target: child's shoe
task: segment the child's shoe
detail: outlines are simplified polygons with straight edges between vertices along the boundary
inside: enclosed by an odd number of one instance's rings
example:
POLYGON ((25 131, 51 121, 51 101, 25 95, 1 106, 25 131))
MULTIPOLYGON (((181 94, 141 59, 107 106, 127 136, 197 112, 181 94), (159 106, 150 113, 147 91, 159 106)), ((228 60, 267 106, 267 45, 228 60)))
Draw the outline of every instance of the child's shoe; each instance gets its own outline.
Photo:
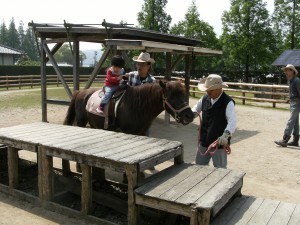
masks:
POLYGON ((98 106, 100 107, 96 108, 96 112, 99 113, 104 113, 104 107, 98 106))

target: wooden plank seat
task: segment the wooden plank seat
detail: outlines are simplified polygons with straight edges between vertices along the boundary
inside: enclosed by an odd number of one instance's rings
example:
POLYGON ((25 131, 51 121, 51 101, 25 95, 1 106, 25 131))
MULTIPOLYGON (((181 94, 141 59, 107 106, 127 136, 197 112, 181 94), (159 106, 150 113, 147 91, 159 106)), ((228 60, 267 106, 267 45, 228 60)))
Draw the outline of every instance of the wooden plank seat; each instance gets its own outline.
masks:
POLYGON ((165 170, 154 175, 150 178, 145 180, 146 183, 135 189, 135 194, 136 204, 139 206, 144 206, 188 217, 190 218, 190 224, 195 225, 199 224, 204 225, 209 224, 211 219, 228 203, 233 196, 239 195, 243 182, 244 172, 226 169, 215 168, 208 166, 203 166, 192 164, 180 164, 182 165, 173 166, 165 170))
POLYGON ((250 224, 269 225, 300 225, 300 204, 289 203, 276 200, 262 198, 251 196, 241 196, 235 198, 231 203, 227 205, 225 209, 221 211, 219 215, 213 220, 211 225, 246 225, 250 224))

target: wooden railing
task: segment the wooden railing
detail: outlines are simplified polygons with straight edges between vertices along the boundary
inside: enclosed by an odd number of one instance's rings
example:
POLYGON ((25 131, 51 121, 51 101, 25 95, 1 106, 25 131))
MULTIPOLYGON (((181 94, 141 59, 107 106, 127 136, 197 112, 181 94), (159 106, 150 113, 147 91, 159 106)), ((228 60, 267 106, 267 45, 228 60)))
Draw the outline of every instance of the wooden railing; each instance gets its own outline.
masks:
MULTIPOLYGON (((275 85, 261 84, 243 83, 225 82, 230 87, 224 89, 229 95, 235 99, 242 99, 242 104, 246 104, 246 100, 253 102, 263 102, 272 103, 274 108, 276 107, 276 103, 287 104, 289 98, 287 85, 275 85)), ((31 88, 41 85, 41 79, 40 75, 20 75, 18 76, 0 76, 0 90, 4 89, 8 90, 14 88, 30 87, 31 88)), ((204 94, 204 92, 199 91, 197 87, 199 80, 190 80, 190 96, 194 97, 198 97, 204 94)), ((61 82, 57 75, 47 75, 47 85, 63 86, 61 82)), ((95 80, 101 87, 103 84, 105 79, 105 75, 97 75, 95 80)), ((80 75, 79 80, 80 83, 88 82, 90 75, 80 75)), ((73 75, 64 75, 65 81, 70 84, 73 84, 73 75)), ((164 78, 161 76, 156 76, 157 79, 164 78)), ((174 77, 171 79, 182 79, 180 78, 174 77)))
MULTIPOLYGON (((3 89, 9 90, 9 88, 16 88, 16 87, 20 89, 23 87, 29 87, 33 88, 35 86, 40 86, 41 84, 41 79, 40 75, 20 75, 16 76, 0 76, 0 88, 5 88, 3 89)), ((57 75, 47 75, 47 85, 54 85, 58 87, 58 86, 62 85, 61 81, 57 75)), ((64 75, 64 78, 67 83, 72 84, 73 82, 73 75, 64 75)), ((90 75, 80 75, 79 80, 79 82, 85 82, 89 79, 90 75)), ((105 75, 99 75, 95 78, 97 82, 104 83, 105 77, 105 75)))
MULTIPOLYGON (((276 108, 276 103, 287 104, 289 99, 289 95, 288 91, 289 89, 288 85, 277 85, 261 84, 243 83, 225 82, 230 88, 223 88, 229 95, 235 99, 242 99, 242 104, 246 104, 246 100, 253 102, 263 102, 272 103, 274 108, 276 108)), ((197 87, 199 82, 198 80, 190 80, 190 95, 196 98, 196 94, 202 94, 205 93, 200 91, 197 87)))

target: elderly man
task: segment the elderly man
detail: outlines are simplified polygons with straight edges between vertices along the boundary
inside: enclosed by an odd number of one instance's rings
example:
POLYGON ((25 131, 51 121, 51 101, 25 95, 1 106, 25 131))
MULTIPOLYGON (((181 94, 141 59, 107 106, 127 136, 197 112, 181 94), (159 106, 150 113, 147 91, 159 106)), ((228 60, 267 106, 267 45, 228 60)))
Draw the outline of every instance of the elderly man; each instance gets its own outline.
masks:
POLYGON ((234 100, 224 92, 222 88, 228 87, 222 80, 221 76, 214 74, 210 74, 206 79, 202 79, 199 84, 198 87, 200 91, 206 91, 206 93, 191 110, 197 115, 202 111, 202 122, 200 132, 200 137, 197 155, 196 156, 196 164, 204 165, 208 165, 211 158, 215 167, 222 168, 227 168, 227 155, 223 148, 225 146, 229 146, 230 138, 236 128, 236 117, 234 100), (207 153, 207 150, 211 144, 218 140, 219 149, 213 154, 207 153))
POLYGON ((276 144, 281 146, 283 147, 287 147, 287 145, 294 146, 299 146, 299 123, 300 101, 300 78, 297 77, 298 72, 296 68, 291 64, 289 64, 285 67, 280 68, 284 71, 284 72, 288 81, 289 86, 290 108, 290 116, 286 125, 284 132, 283 139, 278 141, 275 141, 276 144), (292 141, 288 143, 288 142, 293 132, 293 141, 292 141))

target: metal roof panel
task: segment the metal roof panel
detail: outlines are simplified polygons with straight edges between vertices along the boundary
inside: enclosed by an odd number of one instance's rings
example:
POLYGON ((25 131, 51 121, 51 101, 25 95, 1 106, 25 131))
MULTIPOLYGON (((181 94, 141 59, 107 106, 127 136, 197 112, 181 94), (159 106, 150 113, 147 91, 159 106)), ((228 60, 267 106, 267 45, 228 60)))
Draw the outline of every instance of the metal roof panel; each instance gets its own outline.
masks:
POLYGON ((288 64, 291 64, 295 66, 296 67, 300 67, 300 49, 294 49, 292 50, 286 50, 270 65, 277 66, 284 66, 288 64))

